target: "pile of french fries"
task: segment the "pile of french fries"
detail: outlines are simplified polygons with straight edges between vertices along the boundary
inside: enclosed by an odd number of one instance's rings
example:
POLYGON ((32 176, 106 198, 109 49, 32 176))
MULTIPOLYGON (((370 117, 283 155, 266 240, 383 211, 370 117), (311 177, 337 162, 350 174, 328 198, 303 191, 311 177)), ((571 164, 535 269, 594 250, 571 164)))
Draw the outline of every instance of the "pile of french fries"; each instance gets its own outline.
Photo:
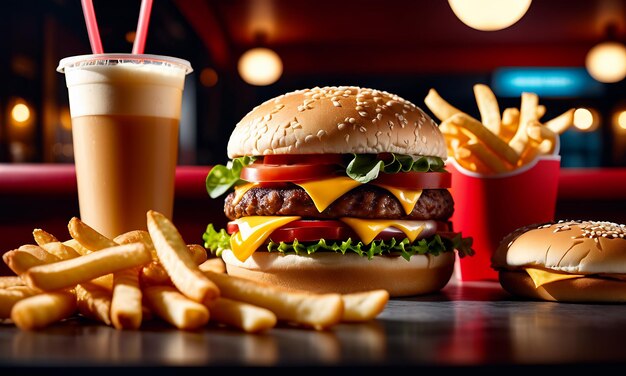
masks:
POLYGON ((138 330, 145 320, 160 319, 181 330, 195 330, 212 323, 248 332, 258 332, 267 330, 282 322, 291 326, 323 330, 341 322, 358 322, 372 320, 384 309, 389 298, 387 290, 374 290, 348 294, 321 294, 282 288, 228 275, 220 258, 209 258, 205 248, 196 244, 186 244, 172 222, 159 212, 149 211, 147 215, 147 231, 137 230, 109 239, 75 217, 69 221, 68 228, 71 239, 64 241, 41 229, 33 230, 34 244, 24 245, 3 255, 3 260, 17 276, 0 276, 0 320, 11 321, 21 329, 36 330, 72 317, 83 316, 120 329, 138 330))
POLYGON ((436 90, 431 88, 424 100, 425 104, 440 121, 440 128, 445 138, 449 157, 454 159, 459 165, 468 170, 484 174, 506 173, 528 164, 541 155, 549 155, 558 153, 558 136, 572 126, 575 108, 570 109, 562 114, 545 122, 540 121, 546 111, 545 106, 539 104, 539 97, 534 93, 522 92, 520 108, 506 108, 501 114, 496 97, 488 85, 476 84, 473 89, 481 119, 476 119, 455 107, 442 98, 436 90))

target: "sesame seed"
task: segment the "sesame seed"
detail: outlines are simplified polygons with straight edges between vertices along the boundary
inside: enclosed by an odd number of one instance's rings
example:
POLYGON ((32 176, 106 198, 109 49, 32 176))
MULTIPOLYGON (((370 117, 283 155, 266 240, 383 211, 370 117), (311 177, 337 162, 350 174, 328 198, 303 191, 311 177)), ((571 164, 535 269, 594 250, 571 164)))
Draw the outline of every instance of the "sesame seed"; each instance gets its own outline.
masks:
POLYGON ((304 140, 305 142, 306 143, 307 143, 313 140, 314 136, 312 135, 307 135, 304 140))
POLYGON ((359 115, 362 117, 367 117, 368 115, 369 114, 365 111, 359 111, 359 115))
POLYGON ((356 119, 351 117, 348 119, 348 121, 349 123, 354 124, 356 123, 356 119))
POLYGON ((367 131, 365 127, 364 126, 360 126, 359 128, 359 132, 360 130, 363 134, 364 133, 367 131))
POLYGON ((319 130, 317 134, 317 137, 320 138, 324 136, 325 134, 326 136, 326 131, 322 130, 319 130))
POLYGON ((339 123, 338 126, 337 126, 340 131, 345 129, 346 128, 346 124, 344 123, 339 123))
POLYGON ((332 102, 335 107, 342 107, 340 103, 341 102, 335 101, 337 100, 333 100, 332 102))

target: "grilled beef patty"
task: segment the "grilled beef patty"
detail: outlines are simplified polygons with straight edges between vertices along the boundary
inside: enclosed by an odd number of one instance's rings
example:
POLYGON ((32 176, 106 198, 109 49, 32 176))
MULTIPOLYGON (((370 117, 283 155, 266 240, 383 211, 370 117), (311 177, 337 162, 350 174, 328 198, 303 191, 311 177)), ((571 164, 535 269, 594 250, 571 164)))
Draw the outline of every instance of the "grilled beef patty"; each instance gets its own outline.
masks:
POLYGON ((286 187, 274 188, 257 187, 248 190, 236 204, 232 203, 235 196, 234 192, 230 193, 225 200, 224 213, 231 220, 246 216, 269 216, 273 215, 288 216, 300 216, 308 218, 328 218, 350 217, 372 219, 448 220, 453 213, 454 207, 453 199, 448 189, 436 189, 424 190, 411 213, 407 216, 400 203, 392 194, 381 188, 370 185, 363 185, 352 190, 337 199, 328 207, 320 213, 305 190, 295 185, 284 186, 286 187))

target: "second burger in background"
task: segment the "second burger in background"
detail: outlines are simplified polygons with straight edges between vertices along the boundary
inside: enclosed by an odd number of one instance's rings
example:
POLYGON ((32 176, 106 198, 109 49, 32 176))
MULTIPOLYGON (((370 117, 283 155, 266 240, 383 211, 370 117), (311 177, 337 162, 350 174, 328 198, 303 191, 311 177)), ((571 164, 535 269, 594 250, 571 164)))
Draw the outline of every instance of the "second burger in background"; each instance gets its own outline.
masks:
POLYGON ((356 87, 325 87, 295 91, 267 101, 249 112, 235 127, 228 144, 229 164, 213 166, 206 180, 208 194, 214 199, 228 192, 223 210, 230 221, 226 229, 218 231, 209 225, 204 236, 205 246, 224 259, 229 274, 315 292, 352 292, 385 288, 392 297, 430 293, 442 289, 452 276, 456 250, 460 257, 472 254, 471 241, 454 232, 449 220, 455 208, 450 191, 450 174, 443 168, 447 153, 444 138, 434 121, 418 107, 394 94, 356 87))

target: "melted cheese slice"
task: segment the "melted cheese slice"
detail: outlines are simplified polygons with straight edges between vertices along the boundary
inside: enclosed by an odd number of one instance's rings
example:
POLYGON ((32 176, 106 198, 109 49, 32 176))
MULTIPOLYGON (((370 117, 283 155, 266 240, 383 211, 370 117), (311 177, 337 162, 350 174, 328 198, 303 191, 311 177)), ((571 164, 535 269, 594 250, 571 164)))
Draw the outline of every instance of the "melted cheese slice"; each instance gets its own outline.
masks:
POLYGON ((584 277, 584 275, 574 274, 569 274, 550 272, 545 270, 533 268, 525 268, 526 271, 533 281, 536 288, 546 284, 562 280, 569 279, 579 278, 584 277))
POLYGON ((241 199, 246 192, 255 187, 261 185, 258 183, 249 183, 240 185, 234 187, 235 195, 235 196, 232 201, 231 205, 236 205, 241 199))
POLYGON ((303 188, 311 198, 318 211, 321 212, 327 208, 335 200, 351 190, 362 184, 361 183, 346 176, 342 176, 325 179, 317 180, 301 183, 294 183, 303 188))
POLYGON ((238 226, 238 231, 232 235, 230 241, 231 249, 236 258, 243 262, 256 251, 275 230, 293 221, 300 219, 300 216, 251 216, 240 218, 234 221, 238 226))
POLYGON ((374 183, 372 184, 380 187, 388 191, 396 197, 400 202, 406 214, 409 215, 413 210, 423 191, 421 190, 412 190, 404 188, 397 188, 392 186, 374 183))
MULTIPOLYGON (((321 212, 324 210, 337 199, 346 193, 362 184, 346 176, 342 176, 325 179, 317 180, 301 183, 294 183, 304 189, 311 198, 318 211, 321 212)), ((369 183, 378 186, 388 191, 398 199, 407 215, 411 213, 423 191, 421 190, 413 190, 393 187, 388 185, 373 183, 369 183)))
POLYGON ((352 218, 340 218, 340 220, 352 228, 357 234, 363 243, 367 244, 371 243, 378 234, 389 227, 397 228, 403 232, 412 243, 423 230, 425 226, 423 221, 397 220, 372 220, 352 218))

